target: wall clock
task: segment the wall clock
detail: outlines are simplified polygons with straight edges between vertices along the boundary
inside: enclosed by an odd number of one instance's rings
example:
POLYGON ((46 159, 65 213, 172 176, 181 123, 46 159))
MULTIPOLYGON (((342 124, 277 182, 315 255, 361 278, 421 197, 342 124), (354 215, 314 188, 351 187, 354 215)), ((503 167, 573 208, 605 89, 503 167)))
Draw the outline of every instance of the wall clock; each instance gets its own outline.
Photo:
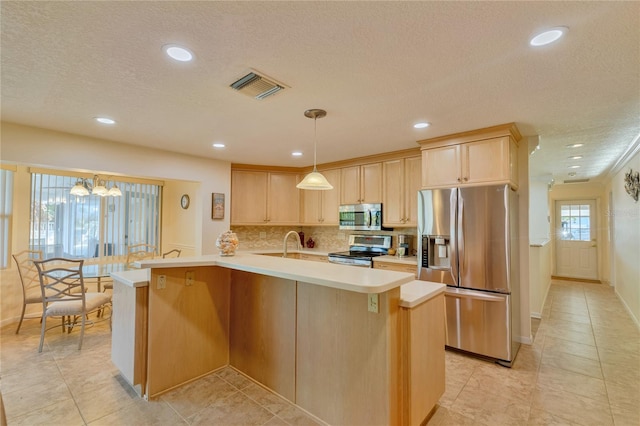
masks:
POLYGON ((180 202, 182 208, 184 209, 188 209, 190 202, 190 198, 188 194, 183 194, 185 195, 182 195, 180 202))

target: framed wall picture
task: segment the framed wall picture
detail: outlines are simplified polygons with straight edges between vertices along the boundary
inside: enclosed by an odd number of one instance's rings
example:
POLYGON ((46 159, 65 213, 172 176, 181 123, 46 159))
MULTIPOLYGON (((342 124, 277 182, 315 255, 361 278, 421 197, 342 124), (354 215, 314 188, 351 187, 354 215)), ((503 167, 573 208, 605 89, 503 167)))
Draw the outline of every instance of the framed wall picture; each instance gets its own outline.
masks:
POLYGON ((212 219, 224 219, 225 203, 225 195, 222 193, 212 193, 212 219))

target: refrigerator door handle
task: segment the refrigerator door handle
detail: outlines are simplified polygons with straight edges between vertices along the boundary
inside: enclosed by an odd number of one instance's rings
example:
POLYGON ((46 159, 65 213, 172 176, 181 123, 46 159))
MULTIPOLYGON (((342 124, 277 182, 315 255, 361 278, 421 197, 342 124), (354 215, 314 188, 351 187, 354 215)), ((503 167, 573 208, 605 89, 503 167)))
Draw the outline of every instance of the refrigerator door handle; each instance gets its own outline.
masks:
POLYGON ((463 271, 465 267, 465 262, 466 258, 465 253, 465 245, 464 222, 464 199, 461 195, 458 198, 458 206, 457 213, 458 211, 457 226, 457 233, 458 255, 459 263, 458 267, 460 271, 460 275, 463 275, 463 271))
POLYGON ((445 295, 450 297, 465 298, 469 298, 491 302, 505 302, 505 295, 496 295, 483 293, 473 292, 473 293, 457 290, 455 291, 446 291, 445 295))
POLYGON ((450 253, 450 274, 456 286, 459 285, 458 275, 458 238, 456 232, 456 215, 458 199, 458 189, 452 189, 450 197, 450 239, 449 243, 451 248, 450 253))

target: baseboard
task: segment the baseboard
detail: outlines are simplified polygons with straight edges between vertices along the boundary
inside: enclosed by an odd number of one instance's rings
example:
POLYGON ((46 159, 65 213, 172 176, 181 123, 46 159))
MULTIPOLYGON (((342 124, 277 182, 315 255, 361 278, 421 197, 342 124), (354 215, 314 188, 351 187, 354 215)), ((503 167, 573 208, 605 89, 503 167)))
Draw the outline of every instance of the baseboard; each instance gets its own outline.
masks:
POLYGON ((533 342, 533 340, 531 336, 519 336, 519 338, 517 338, 517 342, 518 341, 522 344, 531 345, 533 342))
POLYGON ((582 278, 564 277, 552 275, 551 278, 553 280, 562 280, 566 281, 579 282, 595 284, 599 284, 603 283, 599 280, 586 279, 582 278))
POLYGON ((531 312, 530 316, 532 317, 530 318, 541 319, 542 319, 542 314, 537 312, 531 312))
POLYGON ((616 289, 615 291, 614 291, 617 297, 623 305, 628 313, 632 319, 638 330, 640 330, 640 321, 635 316, 630 308, 625 301, 618 292, 616 289))

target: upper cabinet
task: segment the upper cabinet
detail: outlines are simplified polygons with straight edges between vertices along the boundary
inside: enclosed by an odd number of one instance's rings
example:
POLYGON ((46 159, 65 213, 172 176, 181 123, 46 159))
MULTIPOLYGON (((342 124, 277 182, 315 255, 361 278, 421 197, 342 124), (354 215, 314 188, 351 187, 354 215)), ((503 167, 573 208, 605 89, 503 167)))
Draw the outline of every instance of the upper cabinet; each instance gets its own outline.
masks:
POLYGON ((300 207, 299 194, 300 190, 296 188, 298 177, 296 173, 256 171, 250 170, 232 170, 231 177, 231 225, 297 225, 300 221, 299 215, 300 207))
POLYGON ((382 163, 373 163, 342 168, 340 182, 341 204, 378 203, 382 203, 382 163))
POLYGON ((458 186, 473 186, 493 184, 510 184, 513 188, 517 188, 518 184, 517 142, 522 138, 514 124, 509 124, 475 131, 462 133, 428 140, 420 141, 422 148, 422 188, 436 188, 458 186))
POLYGON ((417 193, 421 188, 421 156, 419 156, 390 160, 383 162, 383 195, 382 199, 383 207, 383 225, 389 227, 413 227, 417 226, 417 193))
POLYGON ((339 217, 338 213, 340 201, 340 169, 334 169, 330 170, 320 171, 334 188, 331 190, 302 190, 301 216, 300 214, 302 225, 332 225, 337 226, 339 223, 339 217))

